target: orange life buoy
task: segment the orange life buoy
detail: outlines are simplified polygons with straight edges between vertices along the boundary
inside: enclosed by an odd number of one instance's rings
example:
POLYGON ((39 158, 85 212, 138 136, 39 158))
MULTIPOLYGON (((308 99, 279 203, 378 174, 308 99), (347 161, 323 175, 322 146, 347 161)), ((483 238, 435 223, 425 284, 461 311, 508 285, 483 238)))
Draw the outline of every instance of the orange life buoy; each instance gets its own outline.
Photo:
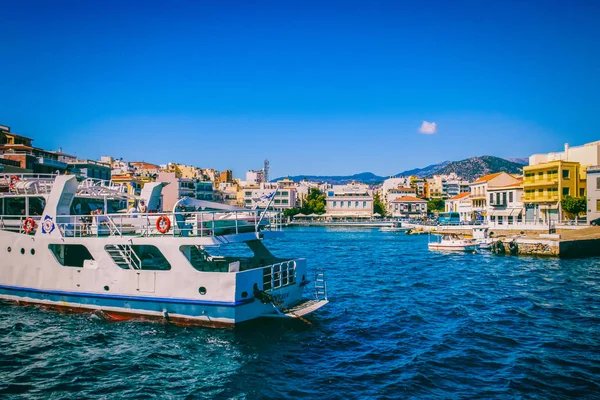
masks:
POLYGON ((16 176, 12 176, 11 179, 10 186, 9 184, 10 189, 14 190, 15 188, 15 182, 19 181, 19 177, 15 175, 16 176))
POLYGON ((171 221, 168 217, 163 215, 158 218, 156 223, 156 227, 159 232, 163 234, 164 234, 169 231, 171 225, 171 221), (164 221, 164 225, 163 227, 163 223, 164 221))
POLYGON ((28 234, 32 232, 35 227, 35 222, 33 219, 29 217, 30 218, 25 219, 23 227, 24 232, 28 234))

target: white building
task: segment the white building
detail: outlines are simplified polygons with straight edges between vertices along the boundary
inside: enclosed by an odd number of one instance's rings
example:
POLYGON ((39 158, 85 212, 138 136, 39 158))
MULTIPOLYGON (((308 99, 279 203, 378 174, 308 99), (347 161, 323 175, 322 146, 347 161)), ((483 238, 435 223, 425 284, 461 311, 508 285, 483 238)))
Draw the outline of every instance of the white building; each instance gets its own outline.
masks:
POLYGON ((491 187, 503 187, 509 185, 518 183, 521 184, 521 180, 514 176, 505 172, 501 172, 483 176, 470 184, 471 190, 471 198, 473 205, 473 213, 475 214, 475 218, 482 217, 486 223, 490 221, 487 216, 489 201, 488 203, 489 197, 488 189, 491 187))
POLYGON ((405 197, 397 198, 391 201, 391 213, 392 217, 401 218, 405 218, 422 219, 427 216, 427 201, 422 199, 417 198, 413 196, 403 196, 405 197))
POLYGON ((383 181, 380 193, 381 193, 381 201, 388 204, 388 200, 393 200, 396 196, 392 196, 388 199, 388 194, 390 190, 392 190, 405 187, 409 187, 411 182, 409 177, 393 177, 387 179, 383 181))
POLYGON ((156 182, 161 182, 168 183, 162 190, 162 203, 164 211, 171 211, 178 200, 183 197, 187 197, 200 200, 212 201, 214 197, 212 192, 214 191, 212 182, 200 181, 197 179, 179 177, 176 172, 169 172, 161 171, 156 178, 156 182))
POLYGON ((463 192, 445 201, 445 212, 458 212, 460 217, 460 222, 471 222, 473 215, 473 207, 470 192, 463 192))
POLYGON ((400 187, 388 190, 386 200, 384 202, 387 212, 391 214, 392 212, 392 201, 396 199, 401 197, 408 196, 416 197, 417 189, 413 187, 400 187))
POLYGON ((544 154, 534 154, 529 157, 529 166, 558 160, 574 162, 579 162, 583 167, 600 165, 600 141, 596 141, 579 146, 570 147, 567 143, 564 147, 564 151, 544 154))
POLYGON ((587 169, 587 219, 588 223, 595 219, 600 218, 600 165, 596 165, 587 169))
POLYGON ((277 189, 277 183, 263 183, 256 187, 245 187, 243 191, 244 193, 244 206, 247 208, 256 208, 265 209, 269 204, 271 197, 274 197, 270 204, 269 209, 282 210, 295 207, 297 200, 297 193, 295 188, 281 188, 277 189))
POLYGON ((248 185, 258 185, 264 182, 264 171, 262 170, 248 170, 246 173, 246 180, 245 184, 248 185))
POLYGON ((487 214, 488 218, 488 223, 492 225, 511 225, 515 223, 523 222, 525 211, 523 202, 521 200, 523 193, 523 189, 520 182, 515 183, 502 186, 490 186, 487 188, 489 199, 487 214))
POLYGON ((370 218, 373 214, 373 192, 369 189, 368 185, 353 182, 346 185, 333 185, 332 188, 327 190, 326 201, 326 215, 337 218, 341 217, 356 218, 370 218))

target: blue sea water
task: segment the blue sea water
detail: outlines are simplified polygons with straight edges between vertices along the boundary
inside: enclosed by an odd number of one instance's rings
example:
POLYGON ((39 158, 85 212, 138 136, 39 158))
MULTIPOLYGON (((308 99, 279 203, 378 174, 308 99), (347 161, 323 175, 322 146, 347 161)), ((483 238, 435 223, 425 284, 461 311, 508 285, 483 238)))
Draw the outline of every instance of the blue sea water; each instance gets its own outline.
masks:
POLYGON ((269 246, 275 254, 307 257, 311 266, 325 267, 331 303, 310 318, 316 329, 300 321, 263 320, 234 330, 187 328, 144 322, 105 322, 90 314, 69 314, 4 304, 0 305, 0 398, 188 399, 203 398, 266 399, 296 398, 321 399, 382 398, 600 398, 600 258, 566 260, 530 257, 495 256, 484 252, 476 254, 448 254, 427 251, 427 237, 366 229, 288 228, 285 238, 273 240, 269 246))

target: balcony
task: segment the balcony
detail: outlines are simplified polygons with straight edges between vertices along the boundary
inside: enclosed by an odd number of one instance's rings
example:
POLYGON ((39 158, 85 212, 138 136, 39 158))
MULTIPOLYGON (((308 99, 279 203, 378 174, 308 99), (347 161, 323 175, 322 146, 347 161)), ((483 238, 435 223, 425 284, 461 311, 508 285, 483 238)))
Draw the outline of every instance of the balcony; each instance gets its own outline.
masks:
POLYGON ((526 178, 523 182, 523 186, 526 187, 532 187, 553 186, 558 186, 558 178, 553 177, 551 178, 534 178, 536 179, 526 178))
POLYGON ((559 196, 557 195, 553 195, 547 196, 549 195, 535 196, 536 195, 530 196, 524 195, 521 199, 522 202, 527 203, 541 203, 554 202, 558 202, 559 200, 559 196))

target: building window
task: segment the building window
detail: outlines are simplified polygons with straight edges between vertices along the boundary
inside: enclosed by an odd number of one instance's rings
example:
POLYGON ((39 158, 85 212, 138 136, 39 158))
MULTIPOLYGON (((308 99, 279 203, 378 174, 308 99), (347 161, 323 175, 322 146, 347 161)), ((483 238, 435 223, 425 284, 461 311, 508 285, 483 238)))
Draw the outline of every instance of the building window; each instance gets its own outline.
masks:
POLYGON ((359 207, 359 203, 357 200, 355 203, 355 208, 358 208, 359 207))
POLYGON ((579 196, 581 197, 585 196, 585 188, 580 188, 579 196))
POLYGON ((596 202, 596 211, 599 212, 600 212, 600 199, 597 199, 596 202))
POLYGON ((493 199, 494 201, 494 194, 492 193, 490 193, 490 204, 493 204, 494 203, 493 199))
POLYGON ((289 203, 288 199, 283 199, 281 202, 282 204, 287 205, 289 203))
POLYGON ((570 193, 570 189, 568 188, 563 188, 563 196, 568 196, 570 193))
POLYGON ((333 200, 332 205, 333 203, 332 208, 336 208, 336 203, 338 202, 334 201, 333 200))
POLYGON ((252 192, 248 191, 246 191, 245 194, 247 196, 251 196, 252 194, 252 192))
POLYGON ((509 202, 512 203, 513 201, 513 192, 509 192, 509 202))
POLYGON ((596 189, 600 189, 600 177, 597 177, 597 180, 596 189))
POLYGON ((571 171, 567 170, 563 170, 562 173, 563 179, 569 179, 570 174, 568 173, 571 171))
POLYGON ((367 203, 365 200, 363 203, 363 208, 366 208, 367 207, 367 203))
POLYGON ((343 208, 344 206, 344 201, 340 201, 340 208, 343 208))

